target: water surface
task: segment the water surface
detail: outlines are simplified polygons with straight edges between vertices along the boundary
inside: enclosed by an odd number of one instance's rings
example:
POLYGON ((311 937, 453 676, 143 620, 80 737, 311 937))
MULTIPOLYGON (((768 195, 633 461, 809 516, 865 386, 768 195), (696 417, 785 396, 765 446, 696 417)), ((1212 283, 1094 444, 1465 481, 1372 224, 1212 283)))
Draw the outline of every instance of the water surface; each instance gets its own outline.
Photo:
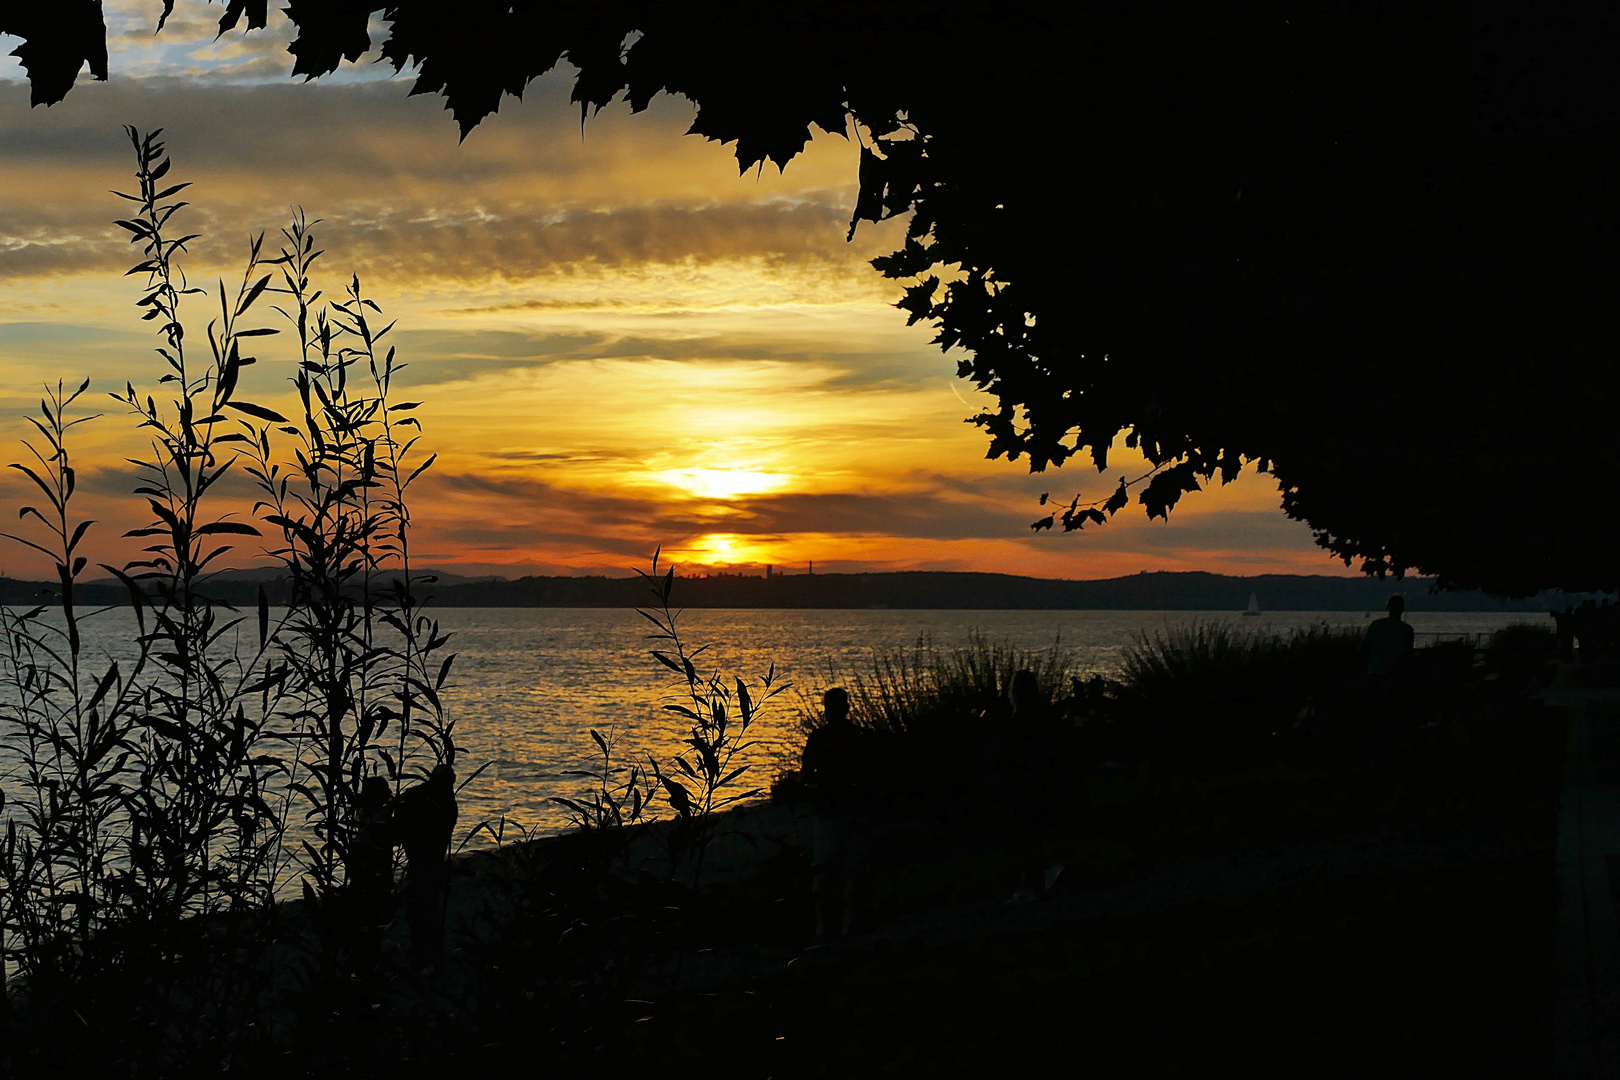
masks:
MULTIPOLYGON (((667 759, 685 736, 680 720, 660 707, 679 699, 667 671, 648 656, 650 625, 629 608, 453 608, 436 612, 457 657, 445 698, 461 751, 457 766, 463 777, 487 762, 486 770, 461 792, 462 825, 506 817, 549 832, 566 826, 567 812, 549 799, 576 791, 583 781, 565 773, 594 765, 589 728, 616 732, 624 757, 667 759)), ((745 676, 754 687, 773 663, 779 680, 794 686, 764 712, 753 733, 758 743, 744 758, 753 768, 748 780, 763 787, 800 744, 796 714, 805 700, 871 662, 874 651, 909 648, 925 637, 943 649, 967 643, 971 633, 1026 649, 1046 649, 1059 642, 1087 671, 1112 674, 1134 634, 1201 619, 1275 631, 1325 623, 1363 626, 1370 616, 1357 612, 1274 612, 1252 617, 1214 612, 701 609, 686 612, 679 623, 692 646, 707 645, 701 669, 745 676)), ((1550 624, 1548 616, 1529 613, 1410 613, 1407 617, 1420 635, 1482 634, 1516 623, 1550 624)), ((113 609, 85 623, 85 647, 93 654, 128 660, 135 626, 129 609, 113 609)), ((0 747, 0 774, 11 772, 16 758, 0 747)))

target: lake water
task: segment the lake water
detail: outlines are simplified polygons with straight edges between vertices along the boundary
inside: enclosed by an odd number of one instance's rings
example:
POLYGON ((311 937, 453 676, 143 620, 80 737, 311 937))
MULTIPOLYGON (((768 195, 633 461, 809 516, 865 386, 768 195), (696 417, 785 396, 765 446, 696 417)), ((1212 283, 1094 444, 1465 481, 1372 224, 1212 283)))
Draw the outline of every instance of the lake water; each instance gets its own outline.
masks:
MULTIPOLYGON (((579 790, 582 780, 564 773, 595 764, 589 730, 616 731, 625 757, 668 759, 685 735, 680 719, 660 708, 679 699, 669 673, 648 656, 650 626, 631 609, 462 608, 437 611, 457 658, 446 696, 447 714, 455 720, 461 777, 486 762, 489 766, 461 795, 461 821, 466 827, 502 816, 549 833, 567 826, 567 812, 549 799, 579 790)), ((966 643, 973 633, 1020 648, 1043 650, 1057 642, 1091 673, 1116 672, 1122 651, 1137 633, 1198 620, 1228 622, 1248 628, 1279 630, 1321 624, 1364 625, 1368 616, 1357 612, 1275 612, 1248 619, 1235 612, 793 610, 701 610, 684 612, 680 623, 690 646, 709 644, 705 666, 757 681, 774 662, 779 680, 793 684, 763 715, 753 731, 758 744, 747 756, 750 783, 764 786, 801 743, 797 712, 824 688, 870 666, 874 651, 911 648, 925 637, 942 649, 966 643)), ((1517 623, 1552 624, 1548 616, 1524 613, 1409 613, 1407 619, 1421 636, 1483 634, 1517 623)), ((96 655, 128 656, 135 625, 128 609, 112 609, 85 624, 86 648, 96 655)), ((0 746, 0 776, 16 759, 0 746)))

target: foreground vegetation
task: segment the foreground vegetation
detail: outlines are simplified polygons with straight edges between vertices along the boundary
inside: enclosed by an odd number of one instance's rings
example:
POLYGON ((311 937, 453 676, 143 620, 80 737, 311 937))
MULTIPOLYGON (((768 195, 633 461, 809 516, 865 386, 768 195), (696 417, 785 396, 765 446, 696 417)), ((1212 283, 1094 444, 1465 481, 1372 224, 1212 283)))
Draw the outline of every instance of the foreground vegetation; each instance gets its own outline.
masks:
MULTIPOLYGON (((511 843, 459 863, 447 958, 435 972, 413 969, 401 927, 388 932, 373 963, 329 969, 320 904, 283 905, 274 933, 281 965, 234 1036, 201 1051, 252 1075, 422 1074, 547 1062, 555 1070, 592 1067, 606 1051, 626 1067, 700 1069, 720 1075, 959 1074, 1045 1060, 1053 1030, 1084 1030, 1082 1057, 1154 1070, 1205 1069, 1212 1056, 1285 1067, 1327 1052, 1377 1059, 1392 1052, 1470 1072, 1517 1074, 1541 1059, 1550 1030, 1551 858, 1562 745, 1561 719, 1524 693, 1547 675, 1553 645, 1544 633, 1505 633, 1485 649, 1450 644, 1422 651, 1410 710, 1381 725, 1354 702, 1328 707, 1322 692, 1356 663, 1355 640, 1326 632, 1263 640, 1198 626, 1139 642, 1120 681, 1086 681, 1054 650, 1041 663, 1057 749, 1056 823, 1046 839, 1065 872, 1042 902, 1007 909, 1018 832, 1035 824, 998 808, 1031 805, 982 748, 1006 724, 1005 675, 1033 661, 991 643, 877 663, 856 697, 858 719, 870 727, 881 825, 862 935, 809 952, 809 817, 790 778, 776 784, 776 799, 702 817, 684 771, 691 815, 650 822, 648 776, 603 750, 603 766, 574 804, 582 827, 566 837, 511 843), (1237 748, 1209 759, 1180 752, 1174 740, 1188 736, 1237 748), (1236 858, 1233 880, 1210 892, 1209 856, 1236 858), (1171 721, 1161 709, 1197 701, 1196 714, 1171 721), (705 870, 691 856, 697 846, 713 852, 705 870), (1245 877, 1246 858, 1272 869, 1245 877)), ((68 1074, 132 1060, 126 1029, 104 1013, 54 1027, 31 1029, 32 1065, 68 1074)), ((722 684, 685 674, 693 649, 682 641, 666 653, 711 723, 722 684)), ((216 956, 218 946, 199 925, 194 946, 216 956)))
POLYGON ((407 490, 433 460, 414 449, 420 428, 396 393, 397 361, 377 304, 352 277, 341 299, 328 299, 312 281, 319 250, 301 213, 284 229, 278 255, 253 238, 237 285, 209 290, 190 285, 181 264, 190 241, 161 134, 129 131, 138 166, 125 229, 137 250, 138 312, 155 329, 158 375, 145 393, 130 382, 110 396, 144 443, 132 492, 151 520, 128 534, 142 544, 137 559, 100 568, 125 585, 137 632, 123 663, 87 651, 80 628, 98 615, 75 602, 96 536, 77 508, 76 429, 99 418, 86 410, 88 385, 49 387, 19 469, 37 498, 19 512, 26 531, 7 536, 54 564, 57 582, 52 604, 0 614, 0 731, 8 766, 0 796, 0 974, 12 1028, 5 1052, 17 1068, 59 1043, 69 1069, 107 1053, 125 1069, 162 1071, 263 1039, 254 1004, 286 980, 337 979, 351 959, 335 946, 358 925, 346 889, 359 858, 360 788, 371 779, 392 795, 455 759, 454 731, 439 698, 452 668, 443 636, 412 590, 407 490), (264 592, 247 612, 210 599, 207 578, 244 539, 280 563, 295 595, 274 618, 264 592), (287 331, 287 372, 301 407, 291 419, 243 396, 254 349, 287 331), (287 954, 285 896, 302 892, 309 912, 302 921, 326 948, 287 954), (259 498, 248 512, 219 495, 244 473, 259 498), (198 304, 214 312, 199 329, 198 304))
MULTIPOLYGON (((538 879, 523 851, 506 847, 485 907, 448 911, 442 867, 455 819, 456 730, 444 710, 454 659, 411 570, 409 488, 435 460, 418 449, 417 402, 397 400, 398 359, 379 307, 354 276, 333 301, 314 283, 319 250, 309 220, 296 211, 274 257, 253 237, 238 286, 210 292, 190 285, 180 263, 193 236, 176 228, 184 203, 159 134, 128 130, 138 164, 133 216, 119 222, 139 250, 137 310, 156 330, 160 373, 150 393, 127 384, 112 397, 147 443, 132 492, 153 518, 127 534, 143 543, 136 560, 100 567, 124 585, 137 627, 130 655, 117 660, 87 650, 81 628, 98 614, 77 602, 94 524, 77 513, 76 429, 99 418, 84 409, 89 384, 49 386, 18 469, 41 498, 18 515, 33 530, 4 535, 54 564, 57 581, 48 605, 0 609, 0 764, 0 1069, 22 1073, 168 1075, 205 1068, 253 1069, 301 1047, 312 1069, 355 1054, 386 1017, 377 1053, 403 1061, 448 1048, 438 1034, 492 989, 447 983, 442 926, 448 916, 520 932, 535 897, 516 889, 538 879), (208 579, 243 537, 280 564, 288 593, 273 612, 264 588, 246 613, 217 598, 208 579), (285 333, 284 361, 300 408, 291 418, 242 396, 252 348, 285 333), (251 509, 220 498, 238 473, 257 489, 251 509), (191 309, 201 295, 218 311, 199 332, 191 309), (398 848, 404 850, 405 903, 400 911, 398 848)), ((587 790, 559 798, 580 825, 586 869, 598 874, 658 799, 670 814, 659 838, 669 872, 700 883, 717 813, 751 793, 737 758, 760 711, 787 687, 768 672, 757 683, 700 674, 668 603, 673 579, 654 558, 656 660, 681 678, 682 700, 665 707, 691 724, 685 753, 629 766, 615 760, 612 738, 592 732, 603 756, 587 790)), ((501 844, 524 830, 505 821, 472 824, 501 844)), ((567 920, 582 922, 587 909, 563 905, 567 920)))
POLYGON ((883 805, 862 935, 809 951, 809 815, 789 779, 769 806, 744 808, 719 828, 748 835, 732 870, 700 885, 657 872, 657 826, 615 838, 586 833, 526 849, 524 869, 492 857, 523 914, 490 927, 488 944, 467 946, 492 994, 462 1030, 458 1066, 500 1068, 532 1053, 560 1068, 588 1068, 605 1050, 626 1066, 749 1076, 962 1075, 1049 1064, 1056 1031, 1073 1063, 1155 1072, 1207 1072, 1212 1062, 1244 1062, 1251 1069, 1316 1073, 1376 1067, 1393 1055, 1456 1075, 1519 1075, 1541 1068, 1552 1035, 1553 829, 1563 754, 1563 716, 1526 695, 1554 658, 1547 634, 1511 631, 1484 648, 1452 643, 1421 651, 1410 708, 1381 721, 1353 702, 1326 708, 1322 690, 1357 661, 1353 638, 1325 633, 1261 640, 1196 626, 1144 642, 1118 683, 1047 683, 1061 749, 1050 850, 1066 869, 1041 902, 1007 908, 1028 795, 1010 786, 983 751, 1007 716, 984 713, 990 668, 1029 660, 988 644, 875 666, 904 685, 867 683, 858 710, 913 695, 923 713, 867 712, 883 805), (1093 723, 1133 729, 1168 701, 1197 700, 1200 738, 1258 750, 1203 760, 1175 749, 1178 725, 1165 720, 1111 741, 1087 741, 1093 723), (1244 735, 1261 720, 1279 725, 1268 743, 1244 735), (974 735, 965 742, 936 734, 953 723, 974 735))
MULTIPOLYGON (((1530 629, 1504 632, 1483 649, 1457 642, 1422 650, 1404 705, 1356 700, 1356 638, 1324 630, 1280 639, 1197 625, 1138 642, 1118 682, 1074 682, 1059 653, 1015 658, 984 643, 960 651, 884 658, 852 685, 856 717, 873 732, 886 802, 869 900, 870 931, 823 962, 800 950, 808 925, 806 852, 780 842, 752 881, 706 894, 711 917, 692 931, 692 947, 788 942, 795 948, 701 991, 671 988, 611 1038, 633 1060, 686 1070, 724 1059, 736 1075, 977 1075, 1051 1065, 1055 1046, 1066 1067, 1199 1074, 1224 1064, 1295 1075, 1383 1069, 1394 1059, 1454 1075, 1521 1075, 1542 1070, 1551 1042, 1554 824, 1562 765, 1564 717, 1527 694, 1554 674, 1551 635, 1530 629), (1036 801, 998 776, 985 751, 1008 712, 985 673, 1007 661, 1042 671, 1062 759, 1055 799, 1064 823, 1047 837, 1065 872, 1041 903, 1009 910, 1021 811, 1036 801)), ((781 799, 798 798, 791 778, 777 785, 781 799)))
POLYGON ((72 442, 86 387, 48 393, 24 469, 42 495, 18 538, 53 559, 60 583, 55 609, 4 612, 0 731, 21 766, 6 782, 7 831, 0 846, 0 951, 7 976, 1 1065, 18 1075, 439 1073, 540 1060, 559 1070, 597 1066, 607 1049, 625 1066, 758 1075, 985 1070, 1040 1058, 1077 1019, 1156 1064, 1191 1064, 1261 1010, 1269 1046, 1344 1039, 1347 1023, 1375 1023, 1385 1039, 1434 1033, 1349 990, 1374 974, 1519 1023, 1494 1058, 1505 1062, 1534 1041, 1534 934, 1550 928, 1551 815, 1563 738, 1558 719, 1526 692, 1547 680, 1554 643, 1535 631, 1421 650, 1413 678, 1385 688, 1360 679, 1356 637, 1328 629, 1269 637, 1204 623, 1137 640, 1118 679, 1089 678, 1060 647, 1030 655, 990 642, 882 656, 847 680, 865 737, 865 796, 881 823, 876 864, 863 904, 866 934, 808 953, 811 813, 790 770, 762 803, 740 759, 758 717, 786 688, 772 669, 753 681, 710 671, 672 609, 673 575, 653 564, 653 661, 674 680, 686 749, 668 761, 623 761, 611 736, 593 732, 601 762, 559 797, 578 827, 564 838, 534 839, 509 822, 480 823, 498 846, 458 863, 446 901, 447 948, 426 960, 399 895, 364 892, 368 780, 397 794, 456 758, 447 642, 412 587, 407 489, 432 459, 416 452, 412 403, 393 400, 397 358, 358 279, 332 304, 311 283, 318 247, 300 215, 274 258, 252 243, 246 273, 204 332, 186 334, 180 313, 188 298, 162 144, 133 133, 140 169, 133 234, 165 368, 154 393, 116 395, 151 442, 138 493, 152 512, 141 559, 115 568, 140 619, 135 662, 121 667, 85 653, 75 598, 89 526, 75 516, 72 442), (207 572, 243 536, 264 536, 296 587, 285 617, 210 601, 207 572), (277 330, 250 318, 268 294, 285 314, 301 414, 290 419, 237 395, 252 342, 277 330), (1041 905, 1002 908, 1029 848, 1065 868, 1041 905), (1206 860, 1268 851, 1288 872, 1281 886, 1253 872, 1210 893, 1206 860), (215 486, 234 468, 259 485, 251 522, 216 503, 215 486), (1497 979, 1461 943, 1489 926, 1523 928, 1497 935, 1497 979), (1408 854, 1361 864, 1334 854, 1371 835, 1408 854), (1007 690, 1026 669, 1039 692, 1013 712, 1007 690), (1339 870, 1301 878, 1312 857, 1339 870))

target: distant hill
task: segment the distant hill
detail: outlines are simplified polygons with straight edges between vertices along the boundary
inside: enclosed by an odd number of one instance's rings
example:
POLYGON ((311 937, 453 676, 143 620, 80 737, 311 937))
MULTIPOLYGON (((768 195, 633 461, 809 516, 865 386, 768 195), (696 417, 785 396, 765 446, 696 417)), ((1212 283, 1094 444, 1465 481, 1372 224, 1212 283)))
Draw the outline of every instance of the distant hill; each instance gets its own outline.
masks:
MULTIPOLYGON (((1098 580, 1056 580, 987 573, 899 572, 893 573, 762 576, 723 575, 677 579, 675 599, 683 607, 756 608, 1042 609, 1151 610, 1243 610, 1252 592, 1264 610, 1381 611, 1392 592, 1403 592, 1412 611, 1543 611, 1582 599, 1550 593, 1524 600, 1505 600, 1477 592, 1433 593, 1433 579, 1408 579, 1404 582, 1332 576, 1272 575, 1241 577, 1199 572, 1161 572, 1098 580)), ((509 582, 456 584, 435 590, 438 603, 449 606, 640 606, 647 602, 647 588, 639 579, 528 577, 509 582)))
MULTIPOLYGON (((255 605, 261 585, 272 603, 284 603, 288 595, 285 572, 278 567, 259 567, 246 569, 228 569, 209 575, 204 590, 206 595, 230 604, 255 605)), ((0 577, 0 604, 11 605, 50 603, 59 589, 56 582, 24 581, 0 577)), ((129 602, 128 588, 112 577, 78 582, 75 592, 77 603, 83 606, 121 605, 129 602)), ((490 575, 476 577, 429 569, 411 572, 414 579, 424 582, 431 578, 431 583, 423 585, 429 596, 435 596, 443 590, 465 585, 506 583, 506 579, 490 575)), ((374 576, 373 589, 390 589, 402 575, 396 571, 383 571, 374 576)))
MULTIPOLYGON (((1432 592, 1432 579, 1412 578, 1402 581, 1320 575, 1262 575, 1246 577, 1199 572, 1159 572, 1099 580, 1053 580, 1001 574, 920 571, 912 572, 771 576, 720 575, 678 578, 674 598, 679 606, 697 608, 1067 609, 1241 611, 1253 593, 1264 611, 1380 611, 1392 592, 1404 593, 1410 611, 1548 611, 1585 598, 1553 592, 1522 600, 1506 600, 1477 592, 1432 592)), ((429 570, 422 573, 439 579, 418 587, 440 607, 644 607, 650 596, 640 578, 576 577, 526 577, 515 580, 477 579, 429 570)), ((285 579, 258 570, 220 574, 207 586, 210 594, 231 604, 252 605, 262 584, 273 604, 286 601, 285 579)), ((0 603, 15 605, 49 602, 56 584, 0 579, 0 603)), ((79 586, 80 605, 120 604, 129 601, 124 588, 104 581, 79 586)))
MULTIPOLYGON (((280 566, 269 566, 243 569, 229 569, 208 575, 212 584, 233 584, 250 583, 256 588, 258 584, 280 582, 285 576, 285 572, 280 566)), ((508 579, 494 575, 468 576, 435 569, 413 571, 413 577, 433 576, 439 584, 455 584, 504 581, 508 579)), ((83 583, 93 586, 123 590, 123 586, 113 578, 107 577, 83 583)), ((390 584, 401 576, 401 572, 389 570, 378 573, 375 580, 390 584)))

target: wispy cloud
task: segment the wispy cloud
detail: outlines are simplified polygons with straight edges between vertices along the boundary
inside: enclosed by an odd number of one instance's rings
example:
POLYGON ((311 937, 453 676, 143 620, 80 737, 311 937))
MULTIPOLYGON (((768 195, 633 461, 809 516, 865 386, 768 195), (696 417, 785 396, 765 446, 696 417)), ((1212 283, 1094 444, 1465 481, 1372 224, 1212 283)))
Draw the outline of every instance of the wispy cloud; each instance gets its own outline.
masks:
MULTIPOLYGON (((155 6, 123 0, 109 5, 114 81, 79 86, 61 106, 29 111, 24 87, 0 74, 0 358, 0 417, 35 409, 41 380, 92 375, 99 390, 154 383, 153 340, 130 308, 139 284, 121 276, 133 253, 110 220, 132 159, 120 124, 166 128, 178 175, 195 181, 188 230, 203 233, 186 265, 199 283, 235 272, 250 233, 276 230, 294 204, 323 220, 316 230, 333 287, 356 271, 399 324, 393 335, 439 463, 420 483, 420 550, 441 563, 621 570, 660 544, 686 562, 913 568, 975 568, 1082 577, 1156 567, 1334 568, 1277 509, 1275 487, 1262 477, 1188 499, 1169 525, 1123 515, 1108 527, 1068 536, 1031 532, 1039 493, 1106 495, 1128 454, 1102 479, 1084 468, 1031 477, 1021 463, 984 460, 984 434, 963 422, 986 403, 893 307, 900 286, 876 276, 867 260, 898 245, 904 221, 846 236, 858 147, 826 135, 786 172, 739 178, 729 150, 684 136, 691 105, 665 96, 643 115, 612 107, 580 129, 564 73, 540 80, 462 143, 438 100, 408 97, 387 67, 367 66, 310 85, 286 81, 285 35, 213 38, 220 6, 184 0, 161 38, 149 37, 155 6)), ((142 519, 124 458, 140 450, 134 427, 111 406, 80 442, 83 490, 108 559, 128 553, 116 535, 142 519)), ((244 390, 269 404, 290 404, 287 339, 267 338, 244 390)), ((253 494, 236 480, 221 495, 245 513, 253 494)), ((21 495, 14 472, 0 481, 8 505, 21 495)))

